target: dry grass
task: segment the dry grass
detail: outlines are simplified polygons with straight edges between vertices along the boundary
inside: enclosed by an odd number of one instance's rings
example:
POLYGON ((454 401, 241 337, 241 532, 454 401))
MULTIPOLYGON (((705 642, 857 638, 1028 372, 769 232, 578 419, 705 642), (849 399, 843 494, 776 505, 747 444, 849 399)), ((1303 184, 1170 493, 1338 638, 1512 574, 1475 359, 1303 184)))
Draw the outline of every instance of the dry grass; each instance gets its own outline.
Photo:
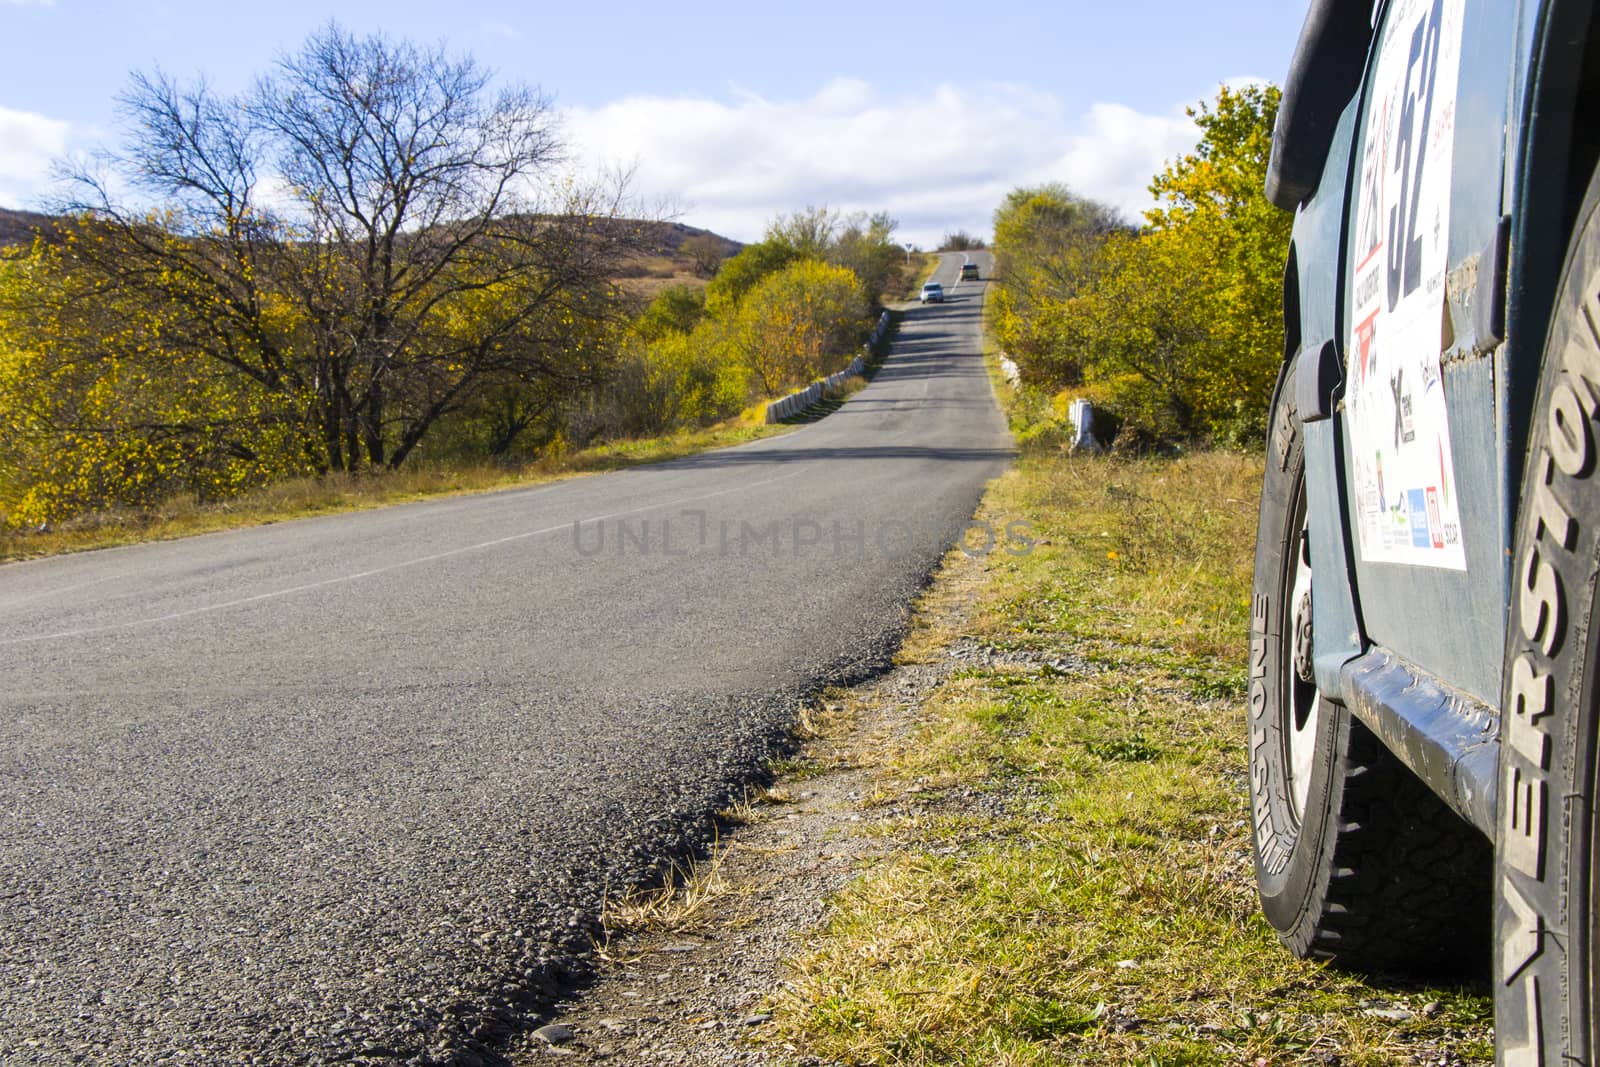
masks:
POLYGON ((847 399, 865 388, 869 383, 867 378, 862 375, 853 375, 846 378, 837 385, 824 388, 824 394, 826 398, 841 401, 847 399))
POLYGON ((0 530, 0 562, 262 525, 323 514, 361 510, 435 497, 488 492, 668 460, 790 431, 793 427, 765 425, 758 416, 764 405, 755 405, 737 418, 706 430, 686 431, 655 438, 615 442, 572 453, 550 455, 513 467, 491 464, 419 464, 399 470, 356 475, 336 474, 283 481, 225 501, 202 504, 191 497, 174 498, 152 509, 95 513, 41 532, 0 530))
POLYGON ((858 878, 836 901, 831 921, 800 960, 776 1010, 785 1037, 805 1054, 848 1064, 1248 1064, 1254 1067, 1490 1063, 1489 1002, 1479 987, 1430 988, 1361 979, 1289 956, 1258 913, 1251 871, 1243 739, 1246 617, 1259 460, 1222 453, 1161 462, 1069 458, 1043 451, 1029 454, 992 488, 980 516, 999 527, 1019 518, 1032 524, 1039 542, 1027 556, 992 555, 982 566, 951 566, 927 595, 901 659, 934 663, 963 650, 958 668, 925 701, 918 730, 884 752, 870 833, 891 834, 909 847, 858 878), (962 598, 978 602, 965 621, 946 607, 962 598))
POLYGON ((749 896, 756 888, 746 882, 735 882, 724 877, 723 864, 727 848, 719 842, 714 844, 709 858, 689 860, 686 864, 674 864, 671 875, 664 884, 656 888, 631 890, 604 907, 600 921, 607 938, 620 933, 684 931, 706 922, 711 912, 733 898, 749 896))
POLYGON ((794 803, 794 797, 786 790, 782 788, 755 786, 747 786, 740 797, 728 806, 716 811, 716 817, 719 823, 724 826, 742 825, 754 821, 757 807, 786 805, 794 803))
POLYGON ((703 290, 708 280, 698 273, 690 262, 683 258, 663 256, 652 256, 639 258, 627 268, 624 276, 618 279, 618 286, 627 294, 644 302, 651 300, 666 288, 683 285, 703 290))
POLYGON ((930 279, 940 263, 940 256, 936 253, 916 252, 910 254, 908 262, 901 264, 895 277, 891 279, 889 290, 885 295, 885 303, 917 302, 922 284, 930 279))
POLYGON ((1008 505, 1022 515, 1040 515, 1039 531, 1050 542, 1040 550, 1054 562, 1041 589, 1030 590, 1036 602, 1018 621, 1025 628, 1071 635, 1093 633, 1109 638, 1171 646, 1191 655, 1242 662, 1243 635, 1247 633, 1249 589, 1261 466, 1257 458, 1228 453, 1209 453, 1177 460, 1153 459, 1124 460, 1085 455, 1060 462, 1036 463, 1006 485, 1008 505))
POLYGON ((859 700, 851 690, 830 687, 812 703, 802 706, 797 715, 797 721, 793 731, 796 738, 803 741, 844 738, 849 736, 857 725, 859 700))

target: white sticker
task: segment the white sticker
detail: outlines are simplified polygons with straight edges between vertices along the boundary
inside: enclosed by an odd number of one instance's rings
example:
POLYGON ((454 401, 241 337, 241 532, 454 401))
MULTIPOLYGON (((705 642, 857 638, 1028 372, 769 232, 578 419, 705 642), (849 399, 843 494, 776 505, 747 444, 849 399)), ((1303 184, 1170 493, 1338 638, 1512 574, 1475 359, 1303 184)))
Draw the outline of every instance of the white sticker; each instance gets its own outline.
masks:
POLYGON ((1386 19, 1372 83, 1355 222, 1346 408, 1350 423, 1360 547, 1364 561, 1466 569, 1440 360, 1442 345, 1456 95, 1464 0, 1397 0, 1386 19))

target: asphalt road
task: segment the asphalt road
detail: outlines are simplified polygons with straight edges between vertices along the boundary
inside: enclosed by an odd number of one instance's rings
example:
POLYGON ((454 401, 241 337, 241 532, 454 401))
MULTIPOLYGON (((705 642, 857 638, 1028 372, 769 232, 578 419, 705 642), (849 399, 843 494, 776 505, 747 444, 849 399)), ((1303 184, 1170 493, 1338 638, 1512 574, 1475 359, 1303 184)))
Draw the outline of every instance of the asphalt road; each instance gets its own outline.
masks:
POLYGON ((542 487, 433 502, 0 567, 0 1063, 493 1063, 506 1033, 529 1022, 552 992, 582 974, 602 897, 704 838, 709 818, 778 748, 800 697, 822 684, 857 678, 881 665, 903 627, 906 605, 1008 457, 1009 440, 978 354, 980 283, 955 284, 960 255, 940 267, 950 300, 912 309, 878 378, 836 413, 785 437, 660 465, 542 487))

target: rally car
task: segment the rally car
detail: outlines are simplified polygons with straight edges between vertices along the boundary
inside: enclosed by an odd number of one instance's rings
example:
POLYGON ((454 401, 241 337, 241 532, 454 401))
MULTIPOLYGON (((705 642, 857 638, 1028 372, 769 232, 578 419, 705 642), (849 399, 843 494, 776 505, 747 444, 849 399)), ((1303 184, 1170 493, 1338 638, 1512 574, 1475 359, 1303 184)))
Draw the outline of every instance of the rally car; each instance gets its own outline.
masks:
POLYGON ((1493 976, 1498 1061, 1510 1065, 1595 1064, 1600 1058, 1599 824, 1594 817, 1600 762, 1600 440, 1600 29, 1589 1, 1539 0, 1314 0, 1284 85, 1266 188, 1270 200, 1296 214, 1284 283, 1285 359, 1271 409, 1251 611, 1248 768, 1257 877, 1263 910, 1289 948, 1372 971, 1493 976))

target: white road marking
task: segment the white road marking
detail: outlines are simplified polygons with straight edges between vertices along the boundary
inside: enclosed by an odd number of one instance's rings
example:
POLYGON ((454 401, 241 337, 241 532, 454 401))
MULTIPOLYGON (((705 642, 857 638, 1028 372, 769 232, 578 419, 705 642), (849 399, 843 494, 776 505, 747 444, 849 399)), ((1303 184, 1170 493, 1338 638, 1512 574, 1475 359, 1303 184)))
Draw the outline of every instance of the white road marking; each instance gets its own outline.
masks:
POLYGON ((71 584, 67 586, 43 589, 30 594, 6 598, 5 607, 9 609, 37 600, 50 598, 109 581, 119 576, 115 574, 71 584))

